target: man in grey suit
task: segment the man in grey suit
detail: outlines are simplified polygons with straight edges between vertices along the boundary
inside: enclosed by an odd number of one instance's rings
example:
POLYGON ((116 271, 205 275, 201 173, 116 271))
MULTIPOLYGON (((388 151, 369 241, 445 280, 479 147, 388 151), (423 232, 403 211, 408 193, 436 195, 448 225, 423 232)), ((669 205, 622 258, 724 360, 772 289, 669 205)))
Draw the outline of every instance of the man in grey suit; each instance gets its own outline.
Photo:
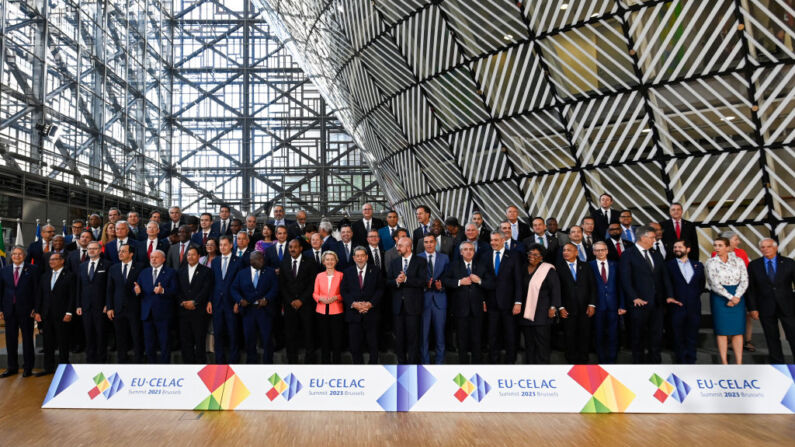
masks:
POLYGON ((191 233, 187 225, 181 225, 178 230, 179 243, 172 245, 169 249, 166 262, 167 266, 175 270, 179 270, 180 267, 187 265, 187 260, 186 255, 189 248, 194 247, 198 248, 196 245, 190 242, 191 233))

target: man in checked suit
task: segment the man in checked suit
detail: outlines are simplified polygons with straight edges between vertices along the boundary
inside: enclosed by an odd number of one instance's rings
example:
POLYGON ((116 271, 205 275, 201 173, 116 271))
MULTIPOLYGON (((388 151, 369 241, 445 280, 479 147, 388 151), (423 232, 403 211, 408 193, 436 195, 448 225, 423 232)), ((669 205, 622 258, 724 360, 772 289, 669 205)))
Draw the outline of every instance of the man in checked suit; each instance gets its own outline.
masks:
POLYGON ((487 290, 491 290, 495 287, 494 278, 488 267, 488 262, 476 258, 474 246, 480 240, 465 241, 460 244, 460 255, 453 260, 443 281, 445 288, 450 291, 451 303, 456 320, 459 364, 469 364, 469 353, 471 350, 471 363, 476 364, 481 363, 481 333, 486 305, 487 290))
POLYGON ((494 276, 496 285, 494 289, 487 292, 486 308, 489 322, 489 362, 496 364, 500 359, 500 352, 498 342, 501 333, 506 352, 505 363, 514 364, 516 359, 515 315, 520 314, 522 301, 519 269, 521 265, 520 255, 515 252, 509 252, 505 247, 505 233, 500 230, 496 230, 491 233, 491 249, 481 255, 481 262, 485 262, 489 268, 489 273, 494 276))
POLYGON ((288 248, 289 256, 284 256, 279 267, 279 273, 278 278, 280 299, 284 309, 284 316, 285 340, 288 363, 297 365, 299 347, 303 344, 306 353, 304 363, 314 363, 314 341, 313 334, 314 322, 313 295, 314 281, 318 272, 318 268, 312 255, 301 252, 302 244, 296 239, 289 241, 288 248))
POLYGON ((113 324, 117 346, 117 363, 128 363, 128 352, 131 346, 134 352, 133 363, 142 364, 144 359, 142 324, 140 315, 141 309, 140 298, 135 294, 134 285, 142 269, 133 259, 133 246, 126 244, 119 247, 118 254, 119 262, 109 267, 106 296, 107 300, 107 316, 113 324))
POLYGON ((59 363, 69 363, 69 326, 75 306, 75 286, 74 275, 65 268, 64 254, 52 252, 49 258, 49 270, 42 277, 36 302, 34 319, 39 323, 44 340, 44 370, 35 375, 38 377, 54 373, 56 364, 54 354, 57 345, 59 353, 59 363))
POLYGON ((0 274, 0 319, 5 319, 6 325, 5 337, 8 356, 8 369, 0 375, 1 379, 18 373, 18 335, 21 330, 23 342, 23 377, 31 377, 34 364, 33 323, 33 312, 38 291, 40 277, 40 271, 37 266, 25 263, 25 249, 21 246, 15 246, 11 252, 11 262, 3 268, 0 274))
MULTIPOLYGON (((369 355, 369 364, 378 364, 378 335, 380 306, 384 287, 384 280, 380 269, 368 261, 368 250, 361 246, 357 246, 354 250, 354 264, 344 270, 340 290, 344 303, 345 319, 348 324, 349 344, 354 364, 363 364, 363 340, 367 344, 369 355)), ((371 229, 370 234, 377 234, 377 230, 371 229)))
POLYGON ((653 253, 651 249, 656 239, 655 230, 648 226, 640 226, 634 235, 637 242, 631 246, 621 255, 619 267, 621 273, 620 280, 631 322, 630 337, 634 364, 650 363, 657 364, 661 363, 661 355, 663 316, 663 307, 668 298, 673 298, 673 290, 664 260, 659 253, 653 253))
POLYGON ((209 316, 206 309, 213 289, 214 277, 211 268, 199 264, 199 247, 191 246, 185 254, 186 262, 177 272, 177 294, 180 341, 182 352, 183 364, 206 364, 206 339, 209 316))
POLYGON ((417 364, 419 359, 420 318, 423 308, 423 290, 426 284, 427 266, 425 259, 412 253, 412 241, 406 237, 402 237, 397 243, 396 247, 400 256, 392 261, 388 283, 392 291, 392 310, 394 318, 395 348, 399 363, 417 364))
POLYGON ((93 241, 88 244, 87 250, 89 259, 81 264, 79 270, 77 295, 76 314, 82 316, 86 339, 86 362, 91 363, 105 363, 107 354, 105 329, 106 319, 105 315, 106 305, 107 281, 109 262, 101 257, 99 242, 93 241))
POLYGON ((220 255, 213 259, 212 266, 214 277, 214 285, 212 299, 207 305, 207 313, 212 315, 215 359, 215 364, 239 363, 238 325, 237 313, 238 307, 231 294, 231 285, 238 271, 245 268, 242 261, 232 254, 232 235, 222 235, 219 240, 219 247, 220 255), (228 358, 226 352, 227 344, 231 353, 228 358))

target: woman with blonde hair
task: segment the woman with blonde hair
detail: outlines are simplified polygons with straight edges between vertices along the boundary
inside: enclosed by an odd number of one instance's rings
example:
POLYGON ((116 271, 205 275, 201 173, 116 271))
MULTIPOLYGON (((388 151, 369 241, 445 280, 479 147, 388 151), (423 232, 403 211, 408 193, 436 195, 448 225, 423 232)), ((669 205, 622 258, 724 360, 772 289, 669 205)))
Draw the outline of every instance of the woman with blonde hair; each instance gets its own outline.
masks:
POLYGON ((324 364, 334 363, 338 364, 341 360, 341 352, 344 334, 344 328, 343 302, 340 289, 343 273, 334 269, 339 259, 335 252, 329 250, 322 253, 321 259, 325 269, 316 276, 313 297, 317 303, 316 310, 319 331, 318 335, 321 339, 321 359, 324 364))
POLYGON ((108 243, 113 241, 116 239, 115 230, 115 225, 109 222, 105 224, 101 233, 101 238, 100 242, 102 249, 103 254, 108 243))

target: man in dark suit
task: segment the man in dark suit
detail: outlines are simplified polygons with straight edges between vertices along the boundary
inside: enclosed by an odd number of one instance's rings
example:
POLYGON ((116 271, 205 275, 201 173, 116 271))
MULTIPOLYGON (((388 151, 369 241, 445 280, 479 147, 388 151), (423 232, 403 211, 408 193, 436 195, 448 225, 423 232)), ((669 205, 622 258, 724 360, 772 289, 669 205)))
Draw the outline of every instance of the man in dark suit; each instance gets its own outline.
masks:
POLYGON ((204 254, 204 247, 209 239, 219 237, 218 233, 213 232, 212 227, 212 215, 209 213, 202 213, 199 220, 199 230, 191 236, 191 242, 196 246, 200 247, 200 253, 204 254))
POLYGON ((559 239, 551 235, 547 234, 547 229, 545 221, 542 217, 535 217, 532 221, 532 234, 521 242, 526 248, 535 243, 544 246, 546 252, 544 262, 555 264, 559 258, 559 239))
POLYGON ((394 247, 395 243, 392 234, 396 230, 398 229, 398 213, 392 210, 387 213, 386 220, 386 225, 378 230, 382 248, 385 252, 394 247))
POLYGON ((166 364, 170 363, 169 323, 173 316, 177 294, 176 271, 165 265, 165 253, 157 249, 150 255, 150 267, 143 269, 139 275, 134 287, 135 292, 141 299, 141 319, 143 323, 143 329, 145 350, 148 362, 166 364), (155 355, 159 347, 160 356, 155 355))
POLYGON ((92 231, 93 239, 99 241, 102 235, 102 218, 98 214, 94 213, 89 216, 88 220, 89 224, 87 230, 92 231))
POLYGON ((366 240, 368 240, 364 246, 367 252, 368 258, 367 262, 377 267, 382 276, 386 279, 386 271, 384 261, 384 251, 381 247, 380 234, 378 230, 372 229, 368 232, 366 240))
POLYGON ((521 241, 530 236, 531 232, 530 227, 527 223, 523 222, 519 219, 519 207, 512 205, 506 209, 506 219, 510 225, 511 239, 517 241, 521 241))
MULTIPOLYGON (((476 258, 474 246, 480 240, 466 241, 459 246, 459 255, 451 263, 443 282, 446 289, 450 292, 451 304, 456 320, 459 364, 470 364, 469 354, 471 351, 471 363, 478 364, 482 362, 481 349, 483 318, 486 308, 486 298, 488 290, 493 290, 495 286, 494 278, 488 266, 488 262, 476 258)), ((468 224, 466 228, 471 228, 473 232, 478 232, 474 224, 468 224)), ((482 251, 487 252, 487 248, 482 251)))
POLYGON ((613 200, 612 196, 606 193, 602 193, 599 198, 600 207, 597 209, 590 209, 590 216, 595 220, 594 231, 598 241, 606 238, 607 230, 610 224, 619 224, 619 215, 620 213, 612 209, 613 200))
MULTIPOLYGON (((284 322, 287 359, 289 364, 297 364, 299 347, 303 344, 305 351, 304 363, 314 363, 314 340, 313 336, 314 322, 314 301, 313 296, 314 282, 319 270, 313 254, 302 253, 300 241, 293 239, 288 243, 288 250, 289 256, 284 256, 279 266, 279 273, 278 277, 280 300, 284 307, 284 322)), ((320 242, 320 235, 315 238, 320 242)))
POLYGON ((75 249, 70 252, 67 256, 67 260, 66 267, 72 272, 76 274, 79 272, 79 267, 81 263, 88 259, 88 254, 87 250, 89 242, 93 241, 93 234, 87 230, 82 232, 79 238, 75 242, 75 249))
POLYGON ((302 255, 308 258, 310 258, 315 262, 316 270, 316 274, 321 272, 326 269, 322 264, 322 257, 323 251, 322 247, 323 241, 322 236, 318 233, 313 233, 310 239, 311 248, 304 251, 302 255))
MULTIPOLYGON (((434 219, 431 224, 430 234, 434 236, 436 241, 436 250, 441 253, 446 255, 448 258, 452 257, 454 249, 455 249, 454 242, 452 238, 444 234, 444 228, 440 219, 434 219)), ((424 249, 424 237, 415 242, 414 253, 421 253, 424 249)))
POLYGON ((630 318, 630 335, 634 364, 650 363, 657 364, 661 363, 661 353, 663 318, 663 307, 667 300, 673 296, 673 290, 664 260, 659 254, 650 251, 656 239, 654 229, 648 226, 642 226, 636 231, 638 242, 630 247, 621 255, 619 267, 621 273, 620 280, 630 318))
POLYGON ((304 210, 299 210, 296 214, 296 221, 291 223, 287 226, 288 234, 288 238, 291 240, 297 238, 301 238, 306 235, 307 223, 307 214, 304 210))
POLYGON ((238 258, 242 263, 242 268, 246 268, 249 266, 250 254, 254 251, 247 234, 245 231, 240 231, 236 233, 236 245, 234 249, 234 256, 238 258))
POLYGON ((238 328, 238 321, 237 317, 238 307, 233 298, 230 291, 231 285, 238 271, 245 268, 242 261, 232 254, 232 236, 224 235, 219 238, 219 247, 220 255, 213 259, 212 266, 214 277, 214 285, 212 299, 207 305, 207 312, 212 315, 214 340, 215 364, 239 363, 238 328), (226 345, 229 346, 230 354, 228 358, 226 354, 226 345))
POLYGON ((23 247, 17 246, 11 250, 11 262, 3 268, 0 274, 0 319, 4 319, 6 324, 5 335, 8 358, 8 369, 0 375, 1 379, 18 373, 18 335, 21 331, 23 343, 23 377, 31 377, 34 364, 33 328, 34 324, 33 313, 39 289, 40 271, 37 265, 25 263, 25 252, 23 247))
POLYGON ((608 364, 617 363, 619 316, 627 313, 620 285, 618 263, 607 258, 608 249, 605 241, 596 241, 593 247, 595 259, 589 262, 594 274, 596 289, 596 310, 593 323, 595 328, 595 344, 599 364, 608 364))
POLYGON ((280 226, 276 228, 275 240, 274 244, 267 248, 265 252, 266 265, 270 266, 278 271, 283 260, 288 253, 288 231, 286 226, 280 226))
POLYGON ((65 364, 69 362, 69 335, 68 326, 71 320, 75 307, 75 286, 74 275, 65 268, 65 259, 62 253, 52 252, 49 258, 49 270, 42 277, 36 302, 34 320, 39 323, 40 331, 44 338, 44 369, 35 375, 38 377, 54 373, 56 364, 54 353, 57 345, 59 353, 59 363, 65 364))
POLYGON ((188 225, 183 225, 178 228, 179 242, 171 246, 167 252, 166 265, 172 269, 177 270, 181 267, 186 265, 187 263, 186 255, 189 248, 194 247, 198 248, 190 242, 190 231, 188 225))
POLYGON ((113 324, 117 348, 117 363, 128 363, 128 351, 132 347, 134 355, 132 362, 138 364, 143 363, 144 356, 140 298, 135 294, 134 285, 142 269, 133 259, 133 247, 128 244, 121 246, 118 252, 119 262, 109 268, 106 294, 107 300, 107 316, 113 324))
POLYGON ((87 250, 89 259, 80 265, 77 285, 76 314, 82 316, 86 340, 86 362, 91 363, 105 363, 107 355, 106 334, 105 335, 107 281, 109 262, 101 257, 99 242, 93 241, 88 244, 87 250))
MULTIPOLYGON (((368 250, 361 246, 357 246, 354 250, 354 264, 343 270, 343 277, 340 287, 340 292, 344 302, 345 320, 348 324, 349 344, 354 364, 363 364, 363 341, 367 344, 369 355, 369 365, 378 364, 378 335, 380 307, 384 289, 384 280, 380 269, 368 261, 368 250)), ((369 234, 377 234, 377 229, 371 228, 369 234)))
POLYGON ((521 311, 521 288, 519 269, 522 264, 519 253, 507 251, 505 247, 505 235, 503 231, 496 230, 491 233, 490 251, 482 254, 481 262, 485 262, 489 269, 489 273, 495 277, 495 288, 487 292, 486 308, 489 324, 489 362, 495 364, 500 362, 500 351, 498 341, 501 333, 506 353, 505 362, 509 364, 514 364, 516 360, 515 316, 521 311))
POLYGON ((605 240, 608 248, 608 259, 615 262, 618 262, 623 254, 632 244, 621 237, 621 229, 620 224, 613 223, 608 226, 608 238, 605 240))
POLYGON ((322 239, 322 244, 321 249, 323 252, 331 250, 336 253, 338 249, 338 245, 339 241, 332 235, 333 227, 330 221, 325 220, 321 221, 318 227, 318 233, 322 239))
POLYGON ((367 242, 367 235, 371 229, 377 230, 385 226, 385 223, 380 219, 373 217, 373 205, 367 202, 362 209, 362 219, 356 221, 352 224, 353 236, 353 241, 358 245, 365 246, 367 242))
POLYGON ((39 266, 39 270, 43 271, 43 266, 42 259, 44 254, 52 250, 52 239, 55 233, 55 227, 49 224, 45 224, 41 229, 41 239, 32 243, 29 245, 25 262, 39 266))
POLYGON ((256 216, 252 215, 248 215, 245 220, 245 226, 243 230, 247 233, 251 246, 254 247, 257 241, 261 240, 263 237, 260 230, 257 227, 257 223, 256 216))
POLYGON ((279 311, 278 281, 274 269, 266 266, 263 254, 257 251, 250 253, 249 267, 239 270, 230 289, 232 296, 242 315, 243 328, 246 350, 246 359, 248 364, 260 363, 257 351, 257 342, 260 342, 264 350, 263 363, 272 363, 271 335, 273 324, 273 319, 279 311))
POLYGON ((560 281, 562 306, 558 310, 562 320, 565 337, 566 352, 565 350, 566 362, 574 364, 589 364, 588 353, 590 345, 590 320, 595 313, 597 293, 593 270, 589 265, 578 258, 578 251, 576 245, 570 242, 561 247, 562 261, 557 264, 557 270, 560 281))
POLYGON ((116 239, 108 243, 104 248, 104 253, 105 259, 109 261, 109 265, 113 265, 120 262, 118 253, 119 249, 122 245, 130 245, 130 248, 134 254, 137 243, 134 239, 129 236, 130 230, 128 222, 123 220, 116 221, 115 228, 116 239))
POLYGON ((227 205, 221 205, 219 209, 219 220, 212 223, 211 230, 214 233, 219 237, 223 235, 233 235, 231 231, 231 208, 227 205))
POLYGON ((569 243, 574 244, 577 250, 577 257, 580 262, 588 262, 595 259, 593 252, 586 247, 582 227, 574 225, 569 228, 569 243))
MULTIPOLYGON (((473 258, 477 259, 483 253, 487 252, 489 249, 489 244, 481 240, 477 226, 473 223, 467 223, 464 228, 464 240, 461 242, 471 242, 474 252, 473 258)), ((454 246, 453 253, 453 260, 461 257, 460 244, 454 246)))
POLYGON ((437 251, 437 238, 433 233, 425 236, 423 242, 424 250, 417 255, 426 259, 427 269, 423 308, 420 353, 421 360, 424 365, 430 363, 429 344, 429 338, 432 329, 435 337, 435 363, 440 364, 444 363, 445 347, 445 325, 447 310, 447 294, 441 279, 446 276, 449 263, 448 255, 437 251))
POLYGON ((674 258, 673 251, 673 246, 668 246, 664 244, 663 239, 663 230, 660 224, 656 222, 651 222, 647 224, 655 230, 655 241, 651 249, 655 252, 660 253, 664 260, 668 261, 674 258))
POLYGON ((288 227, 293 221, 289 220, 285 218, 285 208, 281 205, 275 205, 273 208, 273 213, 274 217, 268 223, 276 227, 280 225, 285 225, 283 226, 288 227))
POLYGON ((159 237, 162 239, 167 237, 172 231, 177 230, 180 226, 185 224, 185 219, 179 206, 173 206, 168 209, 169 219, 167 222, 161 224, 160 227, 159 237))
POLYGON ((353 231, 350 225, 344 224, 339 226, 340 240, 337 245, 336 250, 339 259, 336 268, 339 271, 343 271, 354 263, 353 258, 353 248, 355 248, 356 244, 353 239, 353 231))
POLYGON ((677 240, 672 247, 674 258, 666 262, 673 289, 673 298, 668 298, 667 303, 671 318, 676 364, 695 364, 701 311, 701 295, 705 289, 706 280, 704 267, 700 262, 689 259, 689 253, 692 249, 688 240, 677 240))
POLYGON ((49 252, 43 254, 40 268, 43 273, 49 273, 50 269, 49 263, 49 259, 51 255, 56 253, 61 254, 65 261, 68 253, 65 250, 65 239, 63 235, 58 234, 58 235, 53 236, 52 240, 51 249, 49 252))
POLYGON ((479 233, 479 239, 488 245, 490 242, 490 238, 491 230, 486 226, 481 211, 473 211, 471 218, 471 222, 476 225, 479 233))
POLYGON ((156 222, 150 221, 146 226, 147 239, 137 244, 135 257, 135 261, 141 270, 150 266, 150 256, 153 251, 158 250, 168 253, 170 246, 170 244, 167 239, 159 239, 160 228, 156 222))
POLYGON ((129 237, 136 241, 143 241, 146 237, 146 233, 145 226, 141 223, 140 214, 136 211, 129 211, 127 214, 127 222, 130 228, 129 237))
POLYGON ((635 233, 639 226, 633 224, 633 219, 631 211, 624 209, 626 210, 621 210, 619 217, 619 223, 621 231, 621 238, 630 243, 633 244, 637 242, 637 237, 635 233))
POLYGON ((416 245, 417 243, 422 241, 423 237, 430 232, 431 228, 430 213, 430 208, 425 205, 421 205, 416 208, 415 212, 417 220, 420 225, 413 231, 412 236, 413 243, 416 245))
POLYGON ((76 242, 80 237, 85 228, 85 222, 81 219, 74 219, 71 224, 71 233, 65 237, 66 251, 70 252, 76 249, 76 242))
POLYGON ((594 233, 595 225, 595 221, 593 217, 587 216, 582 220, 581 225, 583 236, 583 244, 587 252, 593 253, 593 247, 594 243, 600 241, 604 241, 606 237, 605 233, 597 237, 594 233))
POLYGON ((177 294, 179 329, 183 363, 188 364, 206 364, 206 340, 209 317, 206 310, 213 288, 214 277, 211 269, 199 263, 199 248, 194 246, 187 249, 185 265, 181 266, 177 272, 177 294))
POLYGON ((524 259, 525 255, 525 247, 520 241, 516 240, 511 237, 512 233, 511 227, 509 221, 505 220, 500 223, 499 226, 500 231, 504 234, 504 246, 508 252, 512 252, 518 254, 520 259, 524 259))
POLYGON ((419 359, 420 318, 423 308, 423 290, 426 284, 427 266, 425 259, 412 254, 412 241, 406 236, 397 241, 396 247, 400 257, 394 259, 390 265, 390 274, 388 283, 392 291, 392 310, 394 318, 395 348, 399 363, 417 364, 419 359))
POLYGON ((753 319, 759 319, 762 325, 769 351, 769 361, 773 364, 781 364, 786 363, 782 348, 778 323, 780 322, 790 346, 790 353, 795 359, 795 294, 792 289, 795 285, 795 261, 777 253, 778 245, 776 241, 770 238, 763 238, 759 244, 763 257, 750 262, 748 269, 749 276, 748 303, 748 309, 753 319))
MULTIPOLYGON (((672 247, 677 240, 686 240, 691 247, 689 258, 696 262, 699 260, 698 239, 696 228, 694 223, 683 219, 683 208, 680 203, 675 202, 670 205, 669 211, 670 219, 661 222, 661 226, 663 231, 662 238, 663 243, 666 248, 672 247)), ((672 253, 668 259, 673 259, 672 253)))

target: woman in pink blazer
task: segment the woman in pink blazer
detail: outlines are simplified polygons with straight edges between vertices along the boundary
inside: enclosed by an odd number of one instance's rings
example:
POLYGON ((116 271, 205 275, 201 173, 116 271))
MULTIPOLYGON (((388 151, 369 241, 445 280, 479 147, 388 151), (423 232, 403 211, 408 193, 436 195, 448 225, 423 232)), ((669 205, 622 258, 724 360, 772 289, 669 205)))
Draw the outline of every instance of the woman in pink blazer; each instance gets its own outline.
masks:
POLYGON ((341 352, 344 334, 344 325, 343 302, 340 291, 340 286, 343 274, 335 269, 338 259, 337 253, 331 251, 327 251, 322 254, 321 259, 326 270, 318 274, 315 281, 313 296, 317 304, 316 309, 319 331, 318 335, 321 339, 321 359, 324 364, 332 363, 339 364, 341 360, 341 352))

